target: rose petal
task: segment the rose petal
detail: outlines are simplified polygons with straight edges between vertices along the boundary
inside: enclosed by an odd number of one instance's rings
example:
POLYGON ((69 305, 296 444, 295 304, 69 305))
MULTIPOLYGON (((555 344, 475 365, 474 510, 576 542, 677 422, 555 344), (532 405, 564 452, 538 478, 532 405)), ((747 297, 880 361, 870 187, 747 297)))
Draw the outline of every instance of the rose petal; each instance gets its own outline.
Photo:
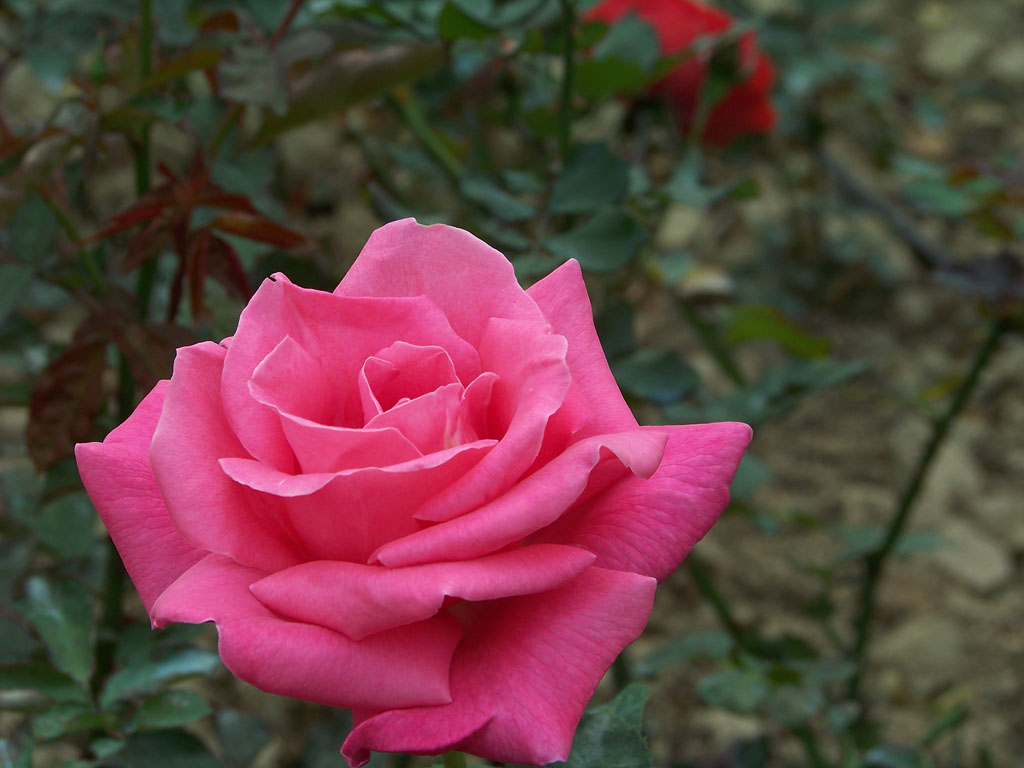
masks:
POLYGON ((451 670, 452 701, 449 705, 379 712, 354 712, 358 723, 344 743, 343 752, 354 768, 367 763, 370 750, 436 755, 449 750, 461 750, 497 761, 538 766, 567 758, 576 726, 598 682, 617 655, 642 632, 652 607, 655 580, 635 574, 591 567, 578 578, 556 590, 477 605, 468 614, 465 636, 454 657, 451 670))
POLYGON ((359 375, 359 384, 364 417, 367 422, 381 413, 389 410, 402 399, 411 399, 434 391, 442 386, 459 382, 451 359, 446 351, 438 347, 420 347, 397 341, 386 349, 382 350, 366 360, 359 375))
POLYGON ((456 335, 439 309, 428 298, 350 298, 293 286, 282 274, 264 282, 243 312, 223 368, 222 391, 225 412, 235 433, 252 456, 284 472, 294 471, 296 465, 275 412, 252 399, 248 383, 256 368, 287 334, 323 365, 328 378, 343 396, 339 400, 339 426, 356 427, 364 425, 357 383, 358 372, 366 359, 399 339, 420 346, 439 346, 447 351, 460 378, 469 382, 480 372, 477 351, 456 335))
POLYGON ((463 386, 455 383, 443 386, 432 392, 401 403, 374 417, 366 425, 366 429, 390 427, 398 431, 414 445, 423 454, 433 453, 457 445, 458 423, 462 405, 463 386))
POLYGON ((613 456, 624 466, 641 477, 652 476, 661 461, 667 436, 654 431, 637 430, 630 432, 591 438, 571 446, 567 451, 489 504, 445 523, 432 526, 384 544, 371 557, 370 562, 379 562, 389 567, 399 567, 431 562, 468 559, 488 554, 518 541, 557 520, 582 494, 594 469, 604 457, 613 456))
POLYGON ((566 340, 561 336, 550 334, 546 323, 534 323, 492 318, 483 336, 479 351, 482 367, 497 374, 488 405, 487 437, 500 437, 498 444, 485 460, 417 511, 416 517, 423 521, 440 522, 452 519, 490 501, 512 485, 533 463, 541 447, 550 418, 562 405, 571 384, 570 372, 565 360, 566 340))
POLYGON ((225 477, 260 492, 277 505, 281 516, 314 560, 339 560, 365 563, 369 555, 383 543, 420 529, 412 514, 421 502, 446 487, 480 461, 494 445, 494 441, 480 440, 388 467, 346 470, 332 474, 287 475, 256 461, 243 459, 225 459, 221 463, 225 477))
POLYGON ((256 401, 270 407, 278 414, 284 434, 293 451, 302 473, 331 473, 346 469, 402 463, 421 455, 420 451, 396 429, 357 429, 330 426, 333 395, 321 366, 292 337, 285 337, 257 368, 249 385, 251 394, 256 401))
POLYGON ((165 398, 167 382, 161 380, 143 400, 128 419, 109 434, 103 442, 76 445, 75 454, 81 479, 104 523, 148 612, 160 594, 186 570, 205 555, 182 537, 169 516, 149 462, 149 448, 165 398))
POLYGON ((270 609, 286 617, 332 629, 357 640, 372 634, 425 619, 437 614, 448 597, 476 602, 552 590, 577 577, 594 562, 594 555, 579 548, 546 544, 488 556, 470 561, 433 564, 394 569, 352 563, 321 561, 306 563, 278 572, 252 584, 252 593, 270 609))
POLYGON ((595 329, 590 302, 579 265, 575 260, 569 260, 530 288, 528 292, 544 313, 554 333, 565 336, 568 341, 567 359, 574 383, 590 406, 591 422, 578 432, 577 438, 636 429, 637 422, 624 400, 612 374, 595 329))
POLYGON ((455 621, 445 614, 410 626, 378 634, 359 643, 323 627, 284 620, 273 614, 249 592, 250 585, 266 576, 266 572, 241 566, 226 557, 211 555, 198 562, 165 591, 153 606, 153 618, 159 627, 174 622, 200 623, 212 620, 218 624, 220 657, 234 675, 268 692, 340 707, 407 707, 450 702, 449 671, 452 655, 463 634, 455 621))
POLYGON ((543 317, 534 303, 524 292, 516 280, 512 266, 504 256, 466 231, 445 225, 422 226, 410 218, 386 224, 372 234, 356 261, 335 291, 337 295, 387 297, 426 296, 442 310, 456 332, 475 346, 480 343, 490 318, 495 317, 539 322, 543 317))
POLYGON ((577 545, 596 553, 600 567, 634 571, 662 580, 676 568, 696 542, 704 536, 728 503, 730 483, 752 433, 748 425, 739 422, 684 426, 644 427, 643 432, 660 433, 668 436, 664 457, 656 473, 648 480, 627 477, 573 510, 548 529, 538 535, 537 540, 577 545))
POLYGON ((222 457, 243 457, 247 455, 225 419, 220 400, 220 383, 225 350, 214 343, 205 342, 178 350, 172 376, 150 450, 150 461, 171 518, 178 529, 190 542, 203 549, 229 556, 241 563, 270 570, 279 570, 306 559, 259 501, 246 489, 242 488, 225 476, 218 463, 222 457))

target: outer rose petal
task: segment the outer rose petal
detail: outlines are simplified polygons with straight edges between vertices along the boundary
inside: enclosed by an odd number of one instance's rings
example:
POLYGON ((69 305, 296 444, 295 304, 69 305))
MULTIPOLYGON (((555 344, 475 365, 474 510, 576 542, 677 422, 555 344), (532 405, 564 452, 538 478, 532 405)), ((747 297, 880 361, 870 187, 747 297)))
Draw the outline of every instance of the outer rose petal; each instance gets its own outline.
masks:
POLYGON ((153 618, 158 627, 173 622, 200 623, 213 620, 218 625, 220 657, 233 674, 266 691, 334 706, 388 708, 438 704, 450 701, 449 672, 451 657, 463 633, 451 616, 442 615, 414 625, 378 634, 359 643, 323 627, 284 620, 272 613, 250 593, 249 587, 268 573, 242 566, 223 556, 209 555, 181 576, 153 605, 153 618))
POLYGON ((539 532, 535 540, 579 545, 598 555, 597 566, 631 571, 663 579, 677 567, 695 543, 703 537, 728 503, 730 482, 752 434, 751 427, 740 422, 683 426, 643 427, 643 432, 662 432, 669 437, 663 460, 656 473, 647 480, 627 477, 574 509, 545 531, 539 532))
POLYGON ((289 567, 304 559, 286 534, 252 494, 225 476, 217 461, 224 457, 243 457, 247 455, 227 423, 220 403, 220 382, 225 350, 214 343, 206 342, 178 350, 162 412, 150 447, 150 461, 171 518, 184 536, 202 549, 226 555, 245 565, 273 570, 289 567))
POLYGON ((577 579, 554 591, 479 604, 467 612, 465 637, 454 658, 451 671, 452 703, 444 706, 374 712, 355 712, 358 723, 344 743, 343 752, 354 767, 366 764, 371 750, 434 755, 455 748, 498 761, 536 765, 567 759, 577 723, 598 682, 617 655, 642 632, 652 607, 655 580, 635 574, 591 567, 577 579))
POLYGON ((283 616, 333 629, 355 639, 428 618, 438 613, 447 597, 452 597, 476 602, 552 590, 577 577, 594 562, 594 554, 575 547, 541 544, 468 561, 432 564, 395 569, 332 561, 314 561, 280 571, 252 584, 251 590, 262 603, 283 616))
POLYGON ((568 341, 567 361, 572 375, 573 383, 590 405, 592 420, 576 435, 577 439, 594 435, 637 429, 637 422, 624 400, 612 374, 595 329, 590 301, 578 261, 571 259, 532 286, 527 292, 538 304, 555 333, 565 336, 568 341))
POLYGON ((357 259, 335 291, 337 295, 387 297, 426 296, 441 308, 456 332, 475 346, 479 344, 490 319, 495 317, 539 322, 543 319, 539 310, 518 284, 511 263, 500 253, 464 230, 444 225, 422 226, 410 218, 383 225, 372 234, 357 259))
POLYGON ((624 466, 641 477, 650 477, 659 466, 665 446, 665 436, 648 430, 628 432, 591 438, 571 446, 561 455, 522 481, 491 503, 451 520, 390 541, 373 553, 371 561, 394 567, 453 560, 465 560, 495 552, 556 521, 584 492, 593 472, 607 456, 614 456, 624 466))
POLYGON ((126 421, 110 433, 102 443, 78 444, 75 450, 80 475, 92 501, 108 529, 129 574, 147 610, 164 590, 206 553, 196 548, 182 537, 170 518, 149 462, 149 448, 165 398, 168 382, 160 381, 126 421))

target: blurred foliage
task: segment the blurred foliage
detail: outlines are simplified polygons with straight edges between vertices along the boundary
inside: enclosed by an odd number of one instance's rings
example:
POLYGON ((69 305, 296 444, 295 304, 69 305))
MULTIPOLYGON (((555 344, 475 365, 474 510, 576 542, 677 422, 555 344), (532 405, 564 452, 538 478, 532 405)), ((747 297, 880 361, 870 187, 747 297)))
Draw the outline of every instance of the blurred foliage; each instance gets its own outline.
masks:
MULTIPOLYGON (((304 285, 331 288, 346 268, 319 222, 344 204, 332 179, 283 180, 285 142, 298 131, 326 125, 361 159, 349 192, 381 222, 408 215, 463 226, 507 253, 526 282, 575 257, 588 274, 600 335, 619 384, 644 420, 672 423, 733 419, 759 424, 780 419, 818 392, 855 382, 870 363, 833 357, 829 341, 809 318, 850 281, 883 296, 904 280, 938 279, 960 291, 999 332, 1020 328, 1024 292, 1018 242, 1024 234, 1024 184, 1019 159, 977 157, 950 167, 900 149, 898 123, 909 118, 926 125, 945 119, 920 93, 909 109, 873 53, 893 43, 856 13, 861 0, 798 0, 759 17, 742 1, 719 4, 738 18, 734 29, 698 39, 685 54, 660 55, 657 30, 634 14, 611 26, 587 19, 588 2, 545 0, 258 0, 242 4, 193 0, 10 0, 0 6, 0 76, 38 94, 36 111, 0 110, 0 406, 28 416, 23 443, 5 447, 0 554, 0 760, 3 766, 245 766, 257 761, 277 727, 197 681, 226 677, 202 627, 150 631, 138 605, 122 601, 123 578, 70 458, 75 442, 99 438, 124 418, 155 381, 168 376, 175 347, 228 334, 253 286, 279 268, 304 285), (693 55, 712 67, 704 109, 741 80, 732 46, 754 26, 778 73, 775 100, 780 119, 776 133, 712 149, 679 132, 672 109, 649 89, 693 55), (727 264, 664 231, 673 218, 718 216, 783 194, 812 200, 760 222, 744 264, 727 264), (829 233, 825 220, 874 215, 914 254, 923 272, 899 277, 871 243, 829 233), (922 220, 971 231, 994 250, 983 258, 956 258, 918 225, 922 220), (699 368, 638 321, 657 313, 662 326, 686 329, 711 363, 699 368), (851 171, 828 143, 841 130, 861 149, 860 168, 851 171), (896 179, 889 192, 862 180, 863 167, 896 179)), ((725 628, 679 636, 633 664, 633 675, 650 679, 676 664, 698 665, 707 672, 697 692, 708 707, 760 716, 765 732, 718 757, 717 766, 793 765, 793 747, 811 767, 989 766, 987 754, 956 756, 948 738, 970 715, 962 708, 940 712, 929 733, 896 741, 872 718, 872 692, 859 685, 878 581, 886 558, 944 545, 939 536, 902 530, 915 496, 913 484, 893 519, 854 529, 805 514, 784 515, 757 507, 755 490, 772 479, 755 446, 734 484, 734 512, 752 520, 752 535, 775 535, 788 526, 821 527, 837 542, 834 560, 813 570, 821 592, 800 611, 820 623, 827 644, 794 635, 766 636, 737 622, 707 567, 694 559, 690 572, 725 628), (836 586, 853 579, 869 586, 853 627, 836 586)), ((643 734, 644 687, 634 683, 584 717, 568 767, 653 765, 643 734)), ((311 726, 298 766, 336 765, 345 718, 328 713, 311 726)), ((936 429, 937 446, 988 358, 983 355, 936 429)))

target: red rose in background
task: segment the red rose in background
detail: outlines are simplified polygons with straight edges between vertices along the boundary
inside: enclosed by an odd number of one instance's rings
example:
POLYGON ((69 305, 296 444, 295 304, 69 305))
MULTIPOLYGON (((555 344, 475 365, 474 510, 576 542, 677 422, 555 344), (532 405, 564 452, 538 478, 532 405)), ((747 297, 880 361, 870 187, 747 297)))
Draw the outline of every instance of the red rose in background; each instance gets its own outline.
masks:
MULTIPOLYGON (((776 71, 771 61, 757 49, 755 35, 751 32, 742 36, 739 41, 741 80, 713 108, 702 138, 704 142, 716 145, 728 145, 739 137, 748 134, 767 133, 776 123, 776 114, 769 95, 776 71)), ((733 25, 733 19, 727 13, 693 0, 604 0, 586 14, 587 20, 599 20, 611 24, 629 13, 635 14, 653 26, 658 36, 662 55, 673 55, 688 50, 698 38, 725 33, 733 25)), ((669 100, 679 113, 684 129, 688 128, 706 80, 709 51, 702 52, 684 61, 652 87, 651 91, 669 100)))

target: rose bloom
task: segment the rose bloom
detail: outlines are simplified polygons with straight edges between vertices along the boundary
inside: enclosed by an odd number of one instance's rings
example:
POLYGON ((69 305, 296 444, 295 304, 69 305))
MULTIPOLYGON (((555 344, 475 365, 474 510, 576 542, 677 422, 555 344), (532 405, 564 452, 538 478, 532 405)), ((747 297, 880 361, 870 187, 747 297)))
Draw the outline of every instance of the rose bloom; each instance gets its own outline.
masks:
POLYGON ((642 631, 651 610, 656 581, 669 575, 728 502, 728 486, 752 432, 744 423, 639 428, 613 380, 598 340, 580 267, 571 260, 524 292, 506 258, 463 230, 405 220, 378 229, 334 293, 302 289, 278 274, 263 283, 243 312, 234 337, 178 349, 172 378, 156 385, 128 420, 99 443, 81 444, 76 452, 80 473, 156 628, 174 622, 216 622, 221 659, 235 675, 268 692, 353 709, 355 726, 342 748, 353 767, 366 763, 371 750, 434 754, 455 748, 495 760, 536 765, 566 759, 581 712, 611 662, 642 631))
MULTIPOLYGON (((771 61, 757 49, 755 35, 751 32, 742 35, 738 43, 740 79, 712 109, 702 139, 708 144, 725 146, 744 135, 768 133, 776 124, 776 114, 770 99, 775 72, 771 61)), ((611 24, 628 14, 635 14, 653 27, 659 39, 661 55, 668 56, 687 51, 699 37, 726 33, 734 23, 732 17, 723 11, 693 0, 605 0, 588 11, 585 18, 611 24)), ((707 50, 688 58, 673 69, 650 89, 654 94, 669 101, 677 111, 683 129, 687 130, 695 112, 707 77, 707 65, 712 51, 707 50)))

